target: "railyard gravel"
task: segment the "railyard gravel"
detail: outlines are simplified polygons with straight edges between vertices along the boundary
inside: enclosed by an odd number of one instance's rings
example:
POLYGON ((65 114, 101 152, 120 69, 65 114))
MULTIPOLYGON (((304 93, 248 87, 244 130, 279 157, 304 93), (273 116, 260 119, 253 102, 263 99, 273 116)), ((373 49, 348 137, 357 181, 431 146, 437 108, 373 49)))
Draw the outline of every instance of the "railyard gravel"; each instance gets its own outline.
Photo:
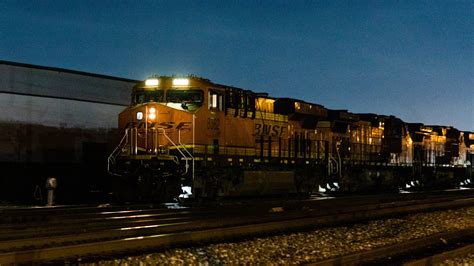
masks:
POLYGON ((465 266, 473 266, 474 264, 474 253, 471 253, 466 256, 458 258, 446 260, 440 264, 438 265, 443 266, 460 266, 458 265, 465 266))
MULTIPOLYGON (((275 236, 254 238, 249 240, 232 243, 220 243, 197 247, 171 249, 156 253, 110 260, 104 260, 86 264, 92 265, 190 265, 267 264, 301 264, 315 262, 337 256, 369 250, 378 247, 399 243, 405 241, 428 236, 437 233, 470 228, 474 227, 474 206, 461 209, 415 214, 402 217, 371 221, 352 225, 327 228, 317 228, 309 231, 275 236)), ((471 255, 461 262, 452 264, 448 261, 446 265, 474 265, 474 257, 471 255)))

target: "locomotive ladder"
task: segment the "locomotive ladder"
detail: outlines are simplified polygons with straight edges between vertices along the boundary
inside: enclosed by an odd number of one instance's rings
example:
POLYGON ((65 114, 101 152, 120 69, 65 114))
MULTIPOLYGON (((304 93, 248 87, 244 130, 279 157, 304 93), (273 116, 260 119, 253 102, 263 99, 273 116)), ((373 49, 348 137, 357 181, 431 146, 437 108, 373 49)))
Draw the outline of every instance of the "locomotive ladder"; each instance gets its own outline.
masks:
MULTIPOLYGON (((159 128, 162 132, 165 137, 176 149, 181 155, 183 160, 185 161, 185 172, 183 175, 187 175, 189 168, 189 161, 191 160, 193 165, 194 166, 194 160, 195 160, 191 153, 186 149, 185 145, 181 143, 180 136, 180 131, 178 131, 179 135, 178 142, 179 142, 179 146, 167 135, 164 128, 159 128)), ((194 167, 193 167, 192 174, 194 180, 194 167)))

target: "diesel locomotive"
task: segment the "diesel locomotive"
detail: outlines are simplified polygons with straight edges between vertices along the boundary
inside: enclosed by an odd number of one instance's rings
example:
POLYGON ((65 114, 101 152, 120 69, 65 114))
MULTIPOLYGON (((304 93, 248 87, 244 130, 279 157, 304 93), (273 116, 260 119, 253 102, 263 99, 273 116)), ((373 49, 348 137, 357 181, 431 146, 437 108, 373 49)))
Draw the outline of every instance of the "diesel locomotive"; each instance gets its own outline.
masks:
POLYGON ((133 89, 131 105, 119 114, 119 129, 123 135, 117 147, 108 158, 108 170, 114 177, 116 194, 124 199, 164 201, 183 195, 183 188, 192 188, 187 193, 196 198, 205 198, 266 195, 308 194, 320 191, 372 192, 405 189, 416 189, 450 187, 470 184, 473 175, 474 147, 474 133, 461 131, 449 126, 434 126, 405 122, 394 116, 352 113, 346 110, 332 110, 320 105, 296 99, 271 97, 266 93, 258 93, 245 89, 213 83, 209 80, 194 76, 183 77, 155 76, 137 84, 133 89))

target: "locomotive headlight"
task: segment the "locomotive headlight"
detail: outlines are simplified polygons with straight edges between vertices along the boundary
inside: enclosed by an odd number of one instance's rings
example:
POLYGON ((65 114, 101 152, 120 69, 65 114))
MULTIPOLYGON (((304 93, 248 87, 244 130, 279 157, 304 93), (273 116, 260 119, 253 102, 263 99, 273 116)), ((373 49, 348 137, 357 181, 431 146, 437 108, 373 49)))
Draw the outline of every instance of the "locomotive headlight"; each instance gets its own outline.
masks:
POLYGON ((137 120, 142 120, 143 118, 143 112, 137 112, 136 115, 137 120))
POLYGON ((153 120, 156 118, 156 109, 153 107, 152 107, 148 109, 148 119, 153 120))
POLYGON ((173 79, 173 85, 178 86, 185 86, 189 85, 189 81, 188 79, 176 78, 178 79, 173 79))
POLYGON ((148 79, 145 81, 145 85, 148 86, 158 86, 159 84, 159 80, 157 79, 148 79))

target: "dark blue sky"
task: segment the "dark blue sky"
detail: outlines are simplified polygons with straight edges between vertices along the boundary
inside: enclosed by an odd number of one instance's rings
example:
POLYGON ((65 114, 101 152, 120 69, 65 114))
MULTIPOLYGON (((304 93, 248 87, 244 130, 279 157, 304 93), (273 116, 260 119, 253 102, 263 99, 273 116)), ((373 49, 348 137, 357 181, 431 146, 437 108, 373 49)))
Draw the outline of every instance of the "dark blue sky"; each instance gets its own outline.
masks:
POLYGON ((197 74, 219 83, 237 86, 278 97, 293 97, 320 104, 332 109, 348 109, 353 112, 367 112, 395 115, 408 122, 449 125, 465 130, 474 130, 474 1, 245 1, 89 1, 1 0, 0 5, 0 60, 4 60, 71 69, 135 79, 143 79, 153 74, 197 74))

